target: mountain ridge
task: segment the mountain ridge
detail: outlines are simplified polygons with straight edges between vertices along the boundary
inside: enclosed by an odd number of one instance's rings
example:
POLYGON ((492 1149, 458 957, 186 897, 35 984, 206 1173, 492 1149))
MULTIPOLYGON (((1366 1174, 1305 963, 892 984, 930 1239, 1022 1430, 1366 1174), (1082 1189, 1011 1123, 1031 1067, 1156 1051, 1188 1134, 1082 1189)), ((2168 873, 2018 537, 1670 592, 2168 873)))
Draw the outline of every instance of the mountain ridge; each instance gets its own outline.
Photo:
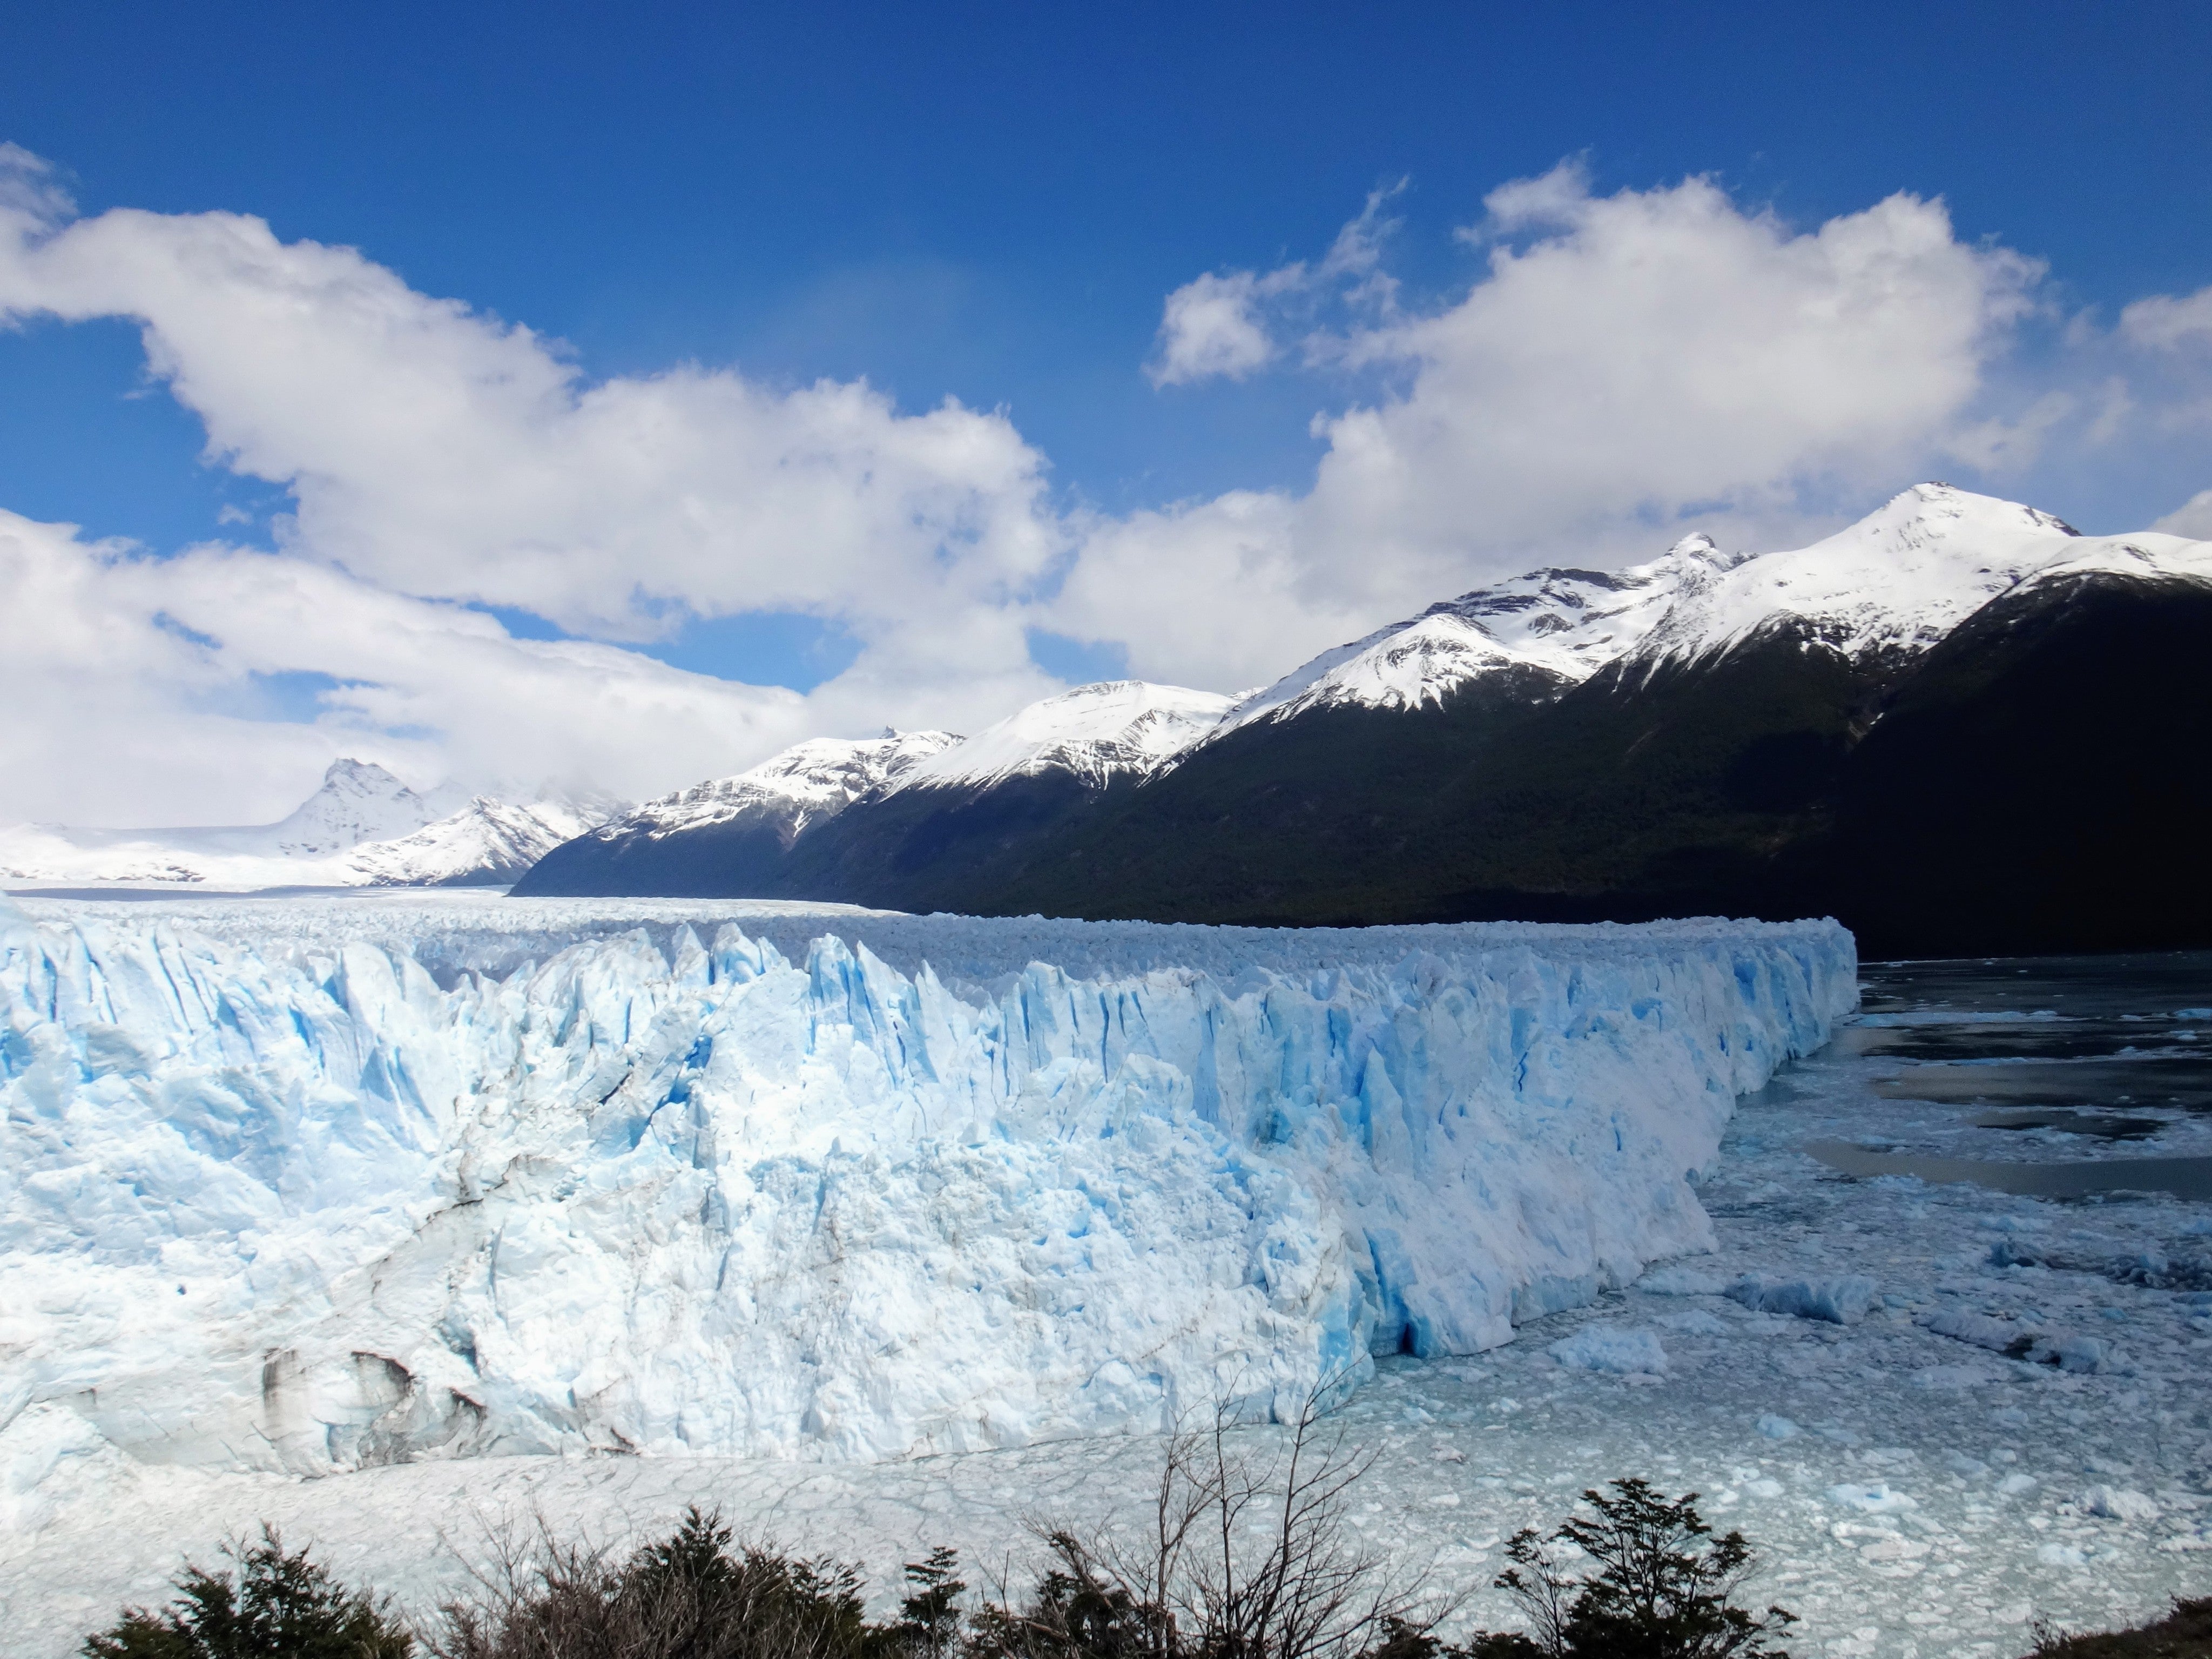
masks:
MULTIPOLYGON (((2051 673, 2088 677, 2073 693, 2109 723, 2128 718, 2099 690, 2136 673, 2113 623, 2083 624, 2039 647, 2045 614, 2172 614, 2161 704, 2132 715, 2175 744, 2191 742, 2188 698, 2212 701, 2189 665, 2212 661, 2212 623, 2197 640, 2193 595, 2212 593, 2212 545, 2154 532, 2090 538, 2039 510, 1933 483, 1905 490, 1853 526, 1797 550, 1729 554, 1702 536, 1682 537, 1656 560, 1613 573, 1553 568, 1457 596, 1315 658, 1268 686, 1232 700, 1123 682, 1065 692, 990 729, 1030 732, 1021 766, 957 743, 734 876, 672 836, 656 850, 659 883, 622 890, 838 900, 895 908, 1295 924, 1461 920, 1628 920, 1711 912, 1778 916, 1850 911, 1869 921, 1873 948, 1971 948, 2002 931, 1994 900, 1915 920, 1854 873, 1853 859, 1875 856, 1886 744, 1868 744, 1891 714, 1975 696, 1963 651, 1943 652, 1977 618, 2016 617, 2013 696, 2057 706, 2051 673), (1069 711, 1158 705, 1180 711, 1160 753, 1119 769, 1095 764, 1103 725, 1064 753, 1041 739, 1069 711)), ((2130 920, 2100 924, 2083 900, 2045 905, 2047 943, 2166 936, 2153 906, 2120 906, 2130 920)), ((2007 727, 2014 763, 2084 779, 2090 725, 2053 717, 2051 753, 2007 727)), ((518 892, 605 891, 606 872, 562 849, 523 879, 518 892)), ((1941 793, 1975 769, 1920 763, 1916 787, 1941 793)), ((1920 844, 1929 870, 1952 870, 1977 849, 1920 844)), ((2009 847, 2033 826, 1998 824, 1981 831, 2009 847)), ((2204 884, 2173 868, 2168 885, 2204 884)))

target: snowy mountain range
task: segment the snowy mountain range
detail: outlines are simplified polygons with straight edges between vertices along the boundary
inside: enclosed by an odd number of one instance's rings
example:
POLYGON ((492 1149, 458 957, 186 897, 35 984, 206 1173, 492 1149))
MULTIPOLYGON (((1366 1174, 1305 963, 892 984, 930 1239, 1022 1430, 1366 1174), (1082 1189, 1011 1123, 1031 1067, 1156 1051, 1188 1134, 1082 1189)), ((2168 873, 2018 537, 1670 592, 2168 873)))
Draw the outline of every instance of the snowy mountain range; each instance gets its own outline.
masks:
POLYGON ((2030 944, 2212 933, 2203 878, 2160 865, 2155 903, 2081 885, 2092 866, 2142 865, 2128 847, 2179 847, 2204 787, 2181 765, 2212 708, 2212 544, 2155 533, 2091 538, 2033 508, 1929 483, 1809 548, 1731 554, 1699 534, 1617 574, 1555 568, 1466 593, 1316 657, 1268 686, 1237 698, 1127 681, 1085 687, 1042 702, 964 741, 932 733, 878 740, 907 760, 795 750, 742 775, 651 804, 548 854, 517 891, 807 897, 894 907, 1200 921, 1338 921, 1847 911, 1901 948, 2009 937, 2030 944), (1879 847, 1897 854, 1903 823, 1942 820, 1951 838, 1911 854, 1936 885, 1924 916, 1874 894, 1857 872, 1879 847), (2029 876, 2058 896, 2006 934, 2029 876), (817 779, 836 806, 799 812, 800 780, 817 779), (2140 752, 2121 787, 2112 787, 2115 758, 2140 752))
POLYGON ((27 824, 0 829, 0 883, 21 890, 45 887, 200 888, 240 891, 278 886, 428 886, 494 884, 511 881, 552 848, 588 830, 614 806, 551 795, 522 804, 449 791, 417 792, 381 766, 351 759, 332 762, 315 793, 281 822, 263 826, 119 830, 27 824))

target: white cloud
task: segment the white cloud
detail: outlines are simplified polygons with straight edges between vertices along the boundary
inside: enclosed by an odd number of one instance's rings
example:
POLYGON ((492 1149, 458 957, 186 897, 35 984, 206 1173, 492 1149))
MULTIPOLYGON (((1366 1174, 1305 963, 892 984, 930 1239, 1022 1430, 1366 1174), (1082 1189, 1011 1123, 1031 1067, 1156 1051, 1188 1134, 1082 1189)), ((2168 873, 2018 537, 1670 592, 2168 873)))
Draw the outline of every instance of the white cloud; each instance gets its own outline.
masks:
MULTIPOLYGON (((354 249, 280 241, 256 218, 118 210, 80 219, 37 157, 0 148, 0 316, 137 319, 153 373, 205 423, 210 460, 291 491, 273 552, 210 545, 163 558, 0 514, 0 820, 229 821, 282 812, 337 753, 382 760, 419 782, 558 780, 645 794, 744 766, 803 736, 925 724, 970 730, 1055 687, 1027 655, 1030 629, 1126 646, 1133 672, 1224 690, 1271 678, 1310 653, 1484 580, 1549 562, 1607 566, 1650 556, 1692 525, 1736 546, 1790 545, 1913 479, 1963 466, 2014 471, 2060 447, 2125 451, 2146 430, 2188 444, 2209 291, 2137 302, 2112 330, 2075 319, 2063 374, 2006 359, 2038 305, 2039 267, 2003 247, 1961 242, 1941 204, 1901 195, 1804 230, 1738 204, 1707 179, 1599 197, 1578 162, 1497 189, 1462 239, 1484 262, 1463 291, 1408 308, 1385 263, 1398 185, 1376 191, 1319 259, 1203 276, 1169 296, 1151 376, 1164 386, 1297 360, 1337 392, 1312 424, 1323 449, 1310 489, 1242 491, 1115 516, 1054 507, 1042 459, 1005 416, 947 404, 907 413, 863 382, 779 387, 710 366, 593 382, 544 337, 411 289, 354 249), (694 616, 792 611, 833 621, 861 647, 849 670, 806 696, 684 673, 623 648, 694 616), (247 719, 270 676, 328 676, 311 719, 247 719), (514 640, 472 602, 523 607, 609 644, 514 640)), ((2204 534, 2207 494, 2162 524, 2204 534)))
POLYGON ((153 372, 205 422, 210 455, 235 471, 290 487, 298 502, 289 548, 404 592, 526 606, 572 629, 617 637, 650 638, 685 611, 796 611, 836 616, 866 632, 925 611, 1003 600, 1037 580, 1057 550, 1038 457, 1004 417, 953 404, 906 416, 864 383, 773 389, 729 371, 691 367, 588 385, 555 345, 532 331, 412 291, 394 274, 347 248, 279 241, 261 220, 222 213, 167 216, 121 210, 75 221, 49 205, 0 203, 0 313, 138 319, 153 372))
POLYGON ((0 699, 11 713, 0 727, 0 817, 118 823, 265 821, 290 810, 337 754, 380 761, 422 784, 448 777, 592 785, 636 795, 738 767, 813 730, 819 714, 793 691, 729 684, 607 645, 512 640, 492 617, 454 604, 406 598, 297 557, 210 546, 161 560, 0 512, 0 699), (307 672, 335 679, 313 721, 248 718, 258 678, 307 672))
POLYGON ((2172 349, 2185 344, 2212 347, 2212 285, 2185 296, 2154 295, 2130 303, 2121 313, 2120 330, 2132 343, 2157 349, 2172 349))
POLYGON ((2212 489, 2197 494, 2180 507, 2157 520, 2151 527, 2163 532, 2203 540, 2212 540, 2212 489))
MULTIPOLYGON (((1388 314, 1395 306, 1398 283, 1380 266, 1383 241, 1398 226, 1384 209, 1407 185, 1405 180, 1370 192, 1361 213, 1340 228, 1326 256, 1315 264, 1293 261, 1263 274, 1247 270, 1205 274, 1171 292, 1165 300, 1154 356, 1144 371, 1156 387, 1196 383, 1211 378, 1243 379, 1282 355, 1279 335, 1333 295, 1347 307, 1373 314, 1388 314)), ((1319 337, 1308 337, 1308 359, 1331 353, 1334 344, 1319 337)))
POLYGON ((1249 270, 1221 274, 1206 273, 1172 292, 1165 300, 1156 356, 1145 371, 1156 386, 1188 384, 1216 376, 1240 380, 1271 360, 1278 350, 1258 314, 1262 280, 1249 270))
POLYGON ((1804 233, 1737 204, 1707 179, 1596 198, 1577 164, 1496 191, 1473 240, 1490 248, 1486 271, 1459 300, 1430 314, 1354 325, 1312 356, 1405 376, 1403 391, 1316 418, 1327 447, 1310 493, 1187 506, 1096 529, 1060 601, 1054 626, 1076 636, 1126 640, 1137 672, 1212 684, 1240 681, 1269 649, 1278 662, 1341 638, 1352 617, 1368 624, 1549 558, 1600 562, 1655 552, 1685 512, 1719 532, 1786 533, 1800 497, 1889 489, 1969 447, 1985 456, 2027 446, 2057 413, 2048 405, 2008 426, 1972 413, 1985 368, 2028 310, 2040 268, 2014 252, 1960 242, 1942 204, 1900 195, 1804 233), (1207 580, 1227 599, 1203 609, 1203 629, 1178 616, 1148 623, 1146 594, 1184 592, 1207 580))
POLYGON ((121 209, 81 220, 35 156, 0 154, 0 319, 129 317, 141 323, 150 371, 205 424, 210 461, 290 489, 297 510, 276 522, 280 556, 204 550, 172 561, 131 558, 111 548, 16 556, 3 607, 27 627, 67 597, 87 656, 51 666, 77 699, 32 696, 43 732, 0 738, 0 817, 229 817, 302 793, 333 753, 410 754, 412 775, 480 780, 578 774, 623 793, 658 790, 750 763, 800 736, 926 721, 976 726, 1057 686, 1029 659, 1020 607, 1063 553, 1063 529, 1045 502, 1044 464, 1004 416, 947 404, 909 415, 863 382, 781 388, 698 365, 589 384, 554 342, 411 289, 353 249, 278 240, 261 220, 229 214, 161 215, 121 209), (835 621, 862 647, 854 668, 808 698, 685 674, 611 646, 514 641, 465 601, 520 607, 599 640, 645 641, 695 616, 794 611, 835 621), (215 690, 249 675, 307 672, 364 683, 331 695, 313 726, 236 720, 215 690), (224 644, 201 661, 147 622, 161 609, 224 644))

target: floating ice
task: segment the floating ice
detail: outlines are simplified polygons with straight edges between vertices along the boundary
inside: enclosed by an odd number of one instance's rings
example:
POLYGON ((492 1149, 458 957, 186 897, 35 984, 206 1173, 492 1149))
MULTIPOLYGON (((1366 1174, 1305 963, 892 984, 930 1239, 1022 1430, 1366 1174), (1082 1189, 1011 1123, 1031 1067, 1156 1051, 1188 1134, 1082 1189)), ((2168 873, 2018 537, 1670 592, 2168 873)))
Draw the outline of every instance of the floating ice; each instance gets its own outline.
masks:
POLYGON ((2159 1504, 2146 1494, 2130 1489, 2100 1484, 2089 1487, 2079 1500, 2082 1510, 2092 1516, 2125 1522, 2146 1522, 2157 1519, 2161 1512, 2159 1504))
POLYGON ((1920 1389, 1943 1390, 1974 1388, 2001 1380, 2000 1373, 1984 1365, 1948 1364, 1919 1368, 1911 1374, 1911 1382, 1920 1389))
POLYGON ((1831 1502, 1872 1514, 1893 1514, 1917 1509, 1918 1505, 1911 1497, 1885 1484, 1863 1485, 1847 1483, 1831 1486, 1825 1494, 1831 1502))
POLYGON ((1863 1318, 1871 1306, 1875 1289, 1873 1279, 1857 1275, 1808 1279, 1775 1278, 1761 1275, 1746 1275, 1729 1285, 1724 1294, 1751 1310, 1838 1324, 1852 1324, 1863 1318))
POLYGON ((1711 1230, 1684 1176, 1711 1162, 1735 1096, 1819 1042, 1856 996, 1850 937, 1832 924, 1381 929, 1353 933, 817 915, 708 906, 348 902, 148 909, 112 904, 0 908, 0 1264, 12 1288, 0 1390, 0 1462, 17 1494, 100 1448, 155 1462, 312 1473, 429 1456, 599 1448, 866 1459, 1145 1429, 1224 1397, 1254 1416, 1278 1413, 1324 1378, 1358 1379, 1371 1351, 1467 1352, 1506 1340, 1514 1311, 1630 1282, 1652 1258, 1709 1248, 1711 1230))
POLYGON ((1636 1282, 1636 1288, 1650 1293, 1674 1296, 1717 1295, 1726 1292, 1731 1281, 1723 1276, 1673 1263, 1652 1269, 1636 1282))
POLYGON ((1638 1375, 1663 1376, 1668 1369, 1668 1357, 1655 1332, 1595 1323, 1549 1345, 1547 1352, 1563 1365, 1576 1369, 1629 1376, 1638 1375))

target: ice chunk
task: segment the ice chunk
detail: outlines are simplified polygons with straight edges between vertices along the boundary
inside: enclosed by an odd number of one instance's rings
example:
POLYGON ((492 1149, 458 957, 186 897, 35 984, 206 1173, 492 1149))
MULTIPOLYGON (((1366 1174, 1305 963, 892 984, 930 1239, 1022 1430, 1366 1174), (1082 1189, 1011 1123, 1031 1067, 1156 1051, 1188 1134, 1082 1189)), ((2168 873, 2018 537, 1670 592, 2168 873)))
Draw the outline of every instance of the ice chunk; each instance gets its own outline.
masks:
POLYGON ((1759 1416, 1756 1426, 1759 1432, 1765 1437, 1779 1441, 1795 1437, 1802 1432, 1800 1426, 1793 1420, 1784 1416, 1769 1413, 1759 1416))
POLYGON ((1731 1281, 1723 1276, 1677 1264, 1670 1264, 1652 1269, 1636 1282, 1635 1288, 1653 1294, 1676 1296, 1717 1295, 1726 1292, 1731 1281))
POLYGON ((1594 1323, 1548 1346, 1547 1352, 1563 1365, 1574 1369, 1621 1375, 1664 1376, 1668 1368, 1668 1357, 1656 1334, 1648 1330, 1594 1323))
POLYGON ((2033 1363, 2055 1365, 2066 1371, 2087 1374, 2119 1370, 2123 1363, 2114 1346, 2103 1340, 2062 1332, 2051 1332, 2039 1335, 2026 1356, 2033 1363))
POLYGON ((1945 1309, 1926 1317, 1922 1322, 1935 1334, 2014 1358, 2025 1358, 2038 1340, 2039 1333, 2014 1321, 1979 1315, 1960 1309, 1945 1309))
POLYGON ((1761 1275, 1744 1275, 1728 1286, 1725 1295, 1751 1310, 1843 1325, 1852 1324, 1863 1318, 1872 1304, 1876 1288, 1872 1279, 1856 1275, 1817 1278, 1778 1278, 1761 1275))
POLYGON ((1885 1484, 1863 1485, 1845 1483, 1830 1486, 1825 1494, 1831 1502, 1872 1514, 1894 1514, 1915 1510, 1919 1506, 1911 1497, 1885 1484))
POLYGON ((1986 1366, 1972 1364, 1940 1364, 1917 1369, 1911 1375, 1913 1386, 1927 1389, 1960 1389, 1979 1386, 2000 1380, 1999 1373, 1986 1366))
POLYGON ((1153 1428, 1222 1399, 1248 1416, 1281 1415, 1324 1377, 1356 1382, 1374 1348, 1466 1352, 1509 1340, 1515 1304, 1631 1282, 1650 1260, 1711 1247, 1711 1227, 1681 1173, 1711 1158, 1737 1093, 1819 1042, 1856 996, 1850 938, 1832 924, 1263 931, 811 914, 708 905, 349 900, 204 906, 9 905, 0 915, 0 1275, 16 1287, 0 1401, 52 1405, 141 1460, 316 1473, 421 1457, 595 1449, 861 1460, 1153 1428))
POLYGON ((2132 1522, 2156 1520, 2161 1512, 2157 1503, 2145 1494, 2131 1489, 2100 1484, 2089 1487, 2079 1499, 2081 1510, 2093 1516, 2132 1522))

